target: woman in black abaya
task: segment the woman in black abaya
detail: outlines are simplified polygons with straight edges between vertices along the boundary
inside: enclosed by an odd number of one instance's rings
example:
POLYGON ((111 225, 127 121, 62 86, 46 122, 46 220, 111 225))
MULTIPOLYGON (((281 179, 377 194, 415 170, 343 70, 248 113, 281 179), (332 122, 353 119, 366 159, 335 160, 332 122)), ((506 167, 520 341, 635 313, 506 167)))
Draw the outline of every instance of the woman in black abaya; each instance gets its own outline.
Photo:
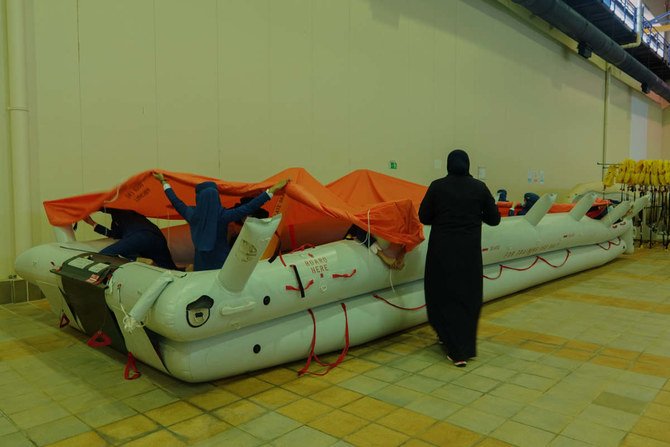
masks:
POLYGON ((481 230, 482 222, 492 226, 499 225, 500 215, 494 200, 486 185, 469 174, 469 157, 463 150, 453 150, 447 158, 447 176, 431 183, 420 206, 419 217, 422 223, 431 226, 425 268, 424 285, 428 320, 448 352, 448 356, 456 366, 465 366, 468 359, 476 356, 476 345, 477 327, 483 300, 482 260, 481 249, 481 230))

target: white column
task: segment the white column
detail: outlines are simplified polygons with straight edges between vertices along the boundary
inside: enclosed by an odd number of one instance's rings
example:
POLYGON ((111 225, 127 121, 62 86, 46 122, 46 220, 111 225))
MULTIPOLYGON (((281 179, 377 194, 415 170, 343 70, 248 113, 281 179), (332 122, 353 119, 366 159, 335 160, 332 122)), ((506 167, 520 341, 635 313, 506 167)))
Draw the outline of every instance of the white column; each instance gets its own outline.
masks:
POLYGON ((12 165, 13 203, 15 246, 16 255, 32 246, 29 159, 29 113, 28 109, 26 53, 25 36, 25 0, 7 0, 7 35, 8 57, 9 95, 10 149, 12 165))

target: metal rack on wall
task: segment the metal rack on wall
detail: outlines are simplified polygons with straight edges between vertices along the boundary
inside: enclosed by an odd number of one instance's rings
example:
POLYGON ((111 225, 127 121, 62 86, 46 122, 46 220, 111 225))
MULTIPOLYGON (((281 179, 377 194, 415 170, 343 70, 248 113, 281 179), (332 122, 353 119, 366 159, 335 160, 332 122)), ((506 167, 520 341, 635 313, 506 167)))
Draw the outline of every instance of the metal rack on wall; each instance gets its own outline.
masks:
MULTIPOLYGON (((637 6, 629 0, 564 0, 564 2, 620 45, 625 45, 633 43, 637 40, 636 28, 637 6)), ((642 25, 643 31, 640 45, 632 47, 626 49, 633 57, 646 66, 660 78, 664 80, 670 79, 670 43, 666 40, 663 32, 659 32, 657 26, 670 23, 669 12, 650 19, 642 18, 642 25)))

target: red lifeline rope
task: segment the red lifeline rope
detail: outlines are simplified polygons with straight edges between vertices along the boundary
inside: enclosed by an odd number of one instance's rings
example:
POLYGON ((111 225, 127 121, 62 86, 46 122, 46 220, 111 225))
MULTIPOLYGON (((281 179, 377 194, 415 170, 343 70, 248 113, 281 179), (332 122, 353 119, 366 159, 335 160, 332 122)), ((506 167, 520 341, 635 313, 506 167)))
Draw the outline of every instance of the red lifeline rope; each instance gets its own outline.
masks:
POLYGON ((136 366, 135 359, 131 352, 129 350, 128 355, 128 359, 124 371, 124 380, 134 380, 140 377, 141 373, 136 366), (132 376, 130 375, 130 371, 134 372, 132 376))
POLYGON ((314 280, 312 278, 303 289, 289 285, 285 285, 285 290, 296 291, 302 292, 301 293, 302 297, 304 297, 304 292, 308 289, 314 284, 314 280))
POLYGON ((410 311, 419 310, 425 307, 427 306, 424 304, 420 306, 410 308, 404 307, 399 306, 392 303, 386 299, 377 294, 376 294, 371 295, 375 298, 380 300, 391 306, 402 310, 406 310, 410 311))
POLYGON ((348 274, 332 274, 332 278, 349 278, 356 274, 357 270, 354 268, 352 272, 348 274))
POLYGON ((315 248, 315 245, 308 243, 306 243, 296 248, 290 251, 292 252, 289 253, 294 253, 296 252, 303 251, 306 249, 311 248, 315 248))
POLYGON ((296 265, 292 264, 290 266, 293 270, 298 284, 298 288, 290 285, 286 285, 285 288, 286 290, 299 291, 302 299, 305 297, 305 291, 315 283, 313 279, 308 282, 306 286, 303 286, 298 269, 297 269, 296 265))
MULTIPOLYGON (((308 248, 315 248, 315 245, 307 243, 301 246, 294 249, 289 252, 289 254, 301 251, 303 251, 308 248)), ((284 260, 282 254, 281 250, 278 255, 278 256, 280 260, 284 266, 288 266, 287 265, 284 260)), ((313 255, 309 254, 308 253, 309 256, 313 257, 313 255)))
POLYGON ((621 242, 621 238, 617 238, 617 243, 615 243, 611 241, 607 241, 608 246, 606 247, 608 248, 603 247, 600 243, 596 245, 602 249, 607 251, 611 249, 612 246, 619 246, 621 242))
POLYGON ((297 243, 296 241, 295 234, 295 229, 294 225, 290 224, 292 225, 288 225, 289 235, 290 239, 291 247, 295 247, 297 243))
POLYGON ((349 336, 348 315, 345 303, 341 303, 345 317, 345 345, 341 353, 333 363, 327 363, 320 360, 315 352, 314 352, 316 340, 316 320, 313 312, 310 308, 308 310, 313 322, 313 331, 312 340, 310 346, 310 352, 305 365, 298 373, 298 377, 308 373, 314 375, 322 376, 327 374, 331 370, 340 364, 346 356, 349 348, 350 340, 349 336), (308 371, 313 358, 318 365, 328 368, 325 371, 317 373, 308 371))
POLYGON ((69 325, 70 321, 66 314, 63 312, 61 315, 61 317, 59 323, 59 328, 62 328, 68 325, 69 325))
POLYGON ((540 256, 536 256, 536 259, 528 267, 522 268, 516 268, 501 264, 499 266, 499 272, 497 276, 493 277, 489 277, 486 275, 481 275, 485 278, 491 280, 497 280, 501 276, 504 269, 507 269, 517 271, 524 271, 528 270, 534 266, 539 262, 537 261, 542 261, 546 264, 553 268, 559 268, 563 266, 568 260, 571 254, 570 250, 566 248, 566 256, 563 262, 557 265, 552 264, 544 258, 540 256))
POLYGON ((111 338, 105 333, 101 330, 98 330, 87 342, 88 345, 95 348, 106 346, 110 345, 112 342, 111 338))

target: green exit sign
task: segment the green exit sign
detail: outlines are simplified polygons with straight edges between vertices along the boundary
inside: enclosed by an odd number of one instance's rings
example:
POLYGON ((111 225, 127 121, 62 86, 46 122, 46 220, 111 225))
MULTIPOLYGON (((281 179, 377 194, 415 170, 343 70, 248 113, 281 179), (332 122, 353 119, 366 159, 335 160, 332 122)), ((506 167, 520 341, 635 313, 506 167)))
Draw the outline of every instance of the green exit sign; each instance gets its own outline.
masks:
POLYGON ((397 162, 394 160, 390 160, 389 163, 389 168, 392 169, 397 169, 397 162))

